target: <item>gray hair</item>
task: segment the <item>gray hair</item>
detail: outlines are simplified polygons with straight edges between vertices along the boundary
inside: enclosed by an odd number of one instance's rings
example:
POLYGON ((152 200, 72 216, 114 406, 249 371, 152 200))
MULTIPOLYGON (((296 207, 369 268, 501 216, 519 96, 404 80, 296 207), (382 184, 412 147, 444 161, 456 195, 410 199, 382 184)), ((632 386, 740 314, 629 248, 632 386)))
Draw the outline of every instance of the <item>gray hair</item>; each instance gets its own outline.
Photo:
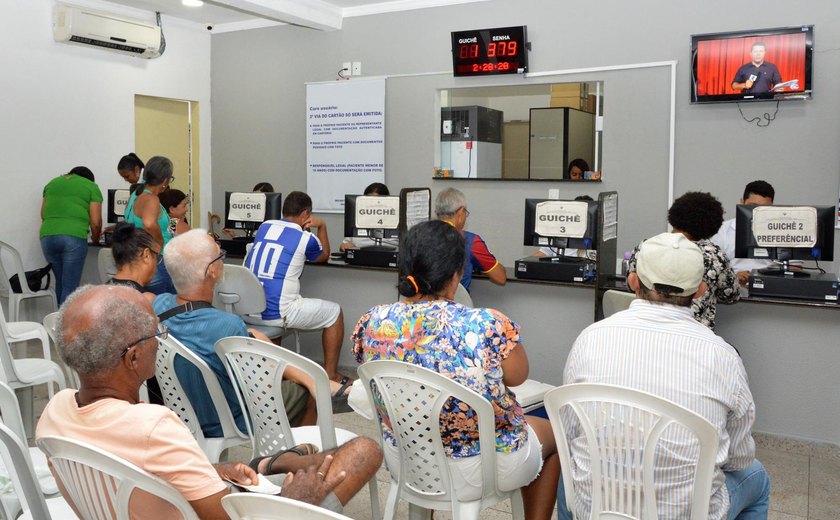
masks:
POLYGON ((435 211, 438 218, 449 217, 453 216, 461 207, 466 207, 466 200, 464 195, 460 190, 453 188, 448 188, 439 193, 436 198, 435 207, 435 211))
POLYGON ((61 306, 56 327, 56 341, 59 354, 62 360, 81 375, 89 375, 99 373, 107 373, 119 364, 121 351, 134 341, 151 334, 156 330, 156 317, 133 301, 117 298, 97 299, 95 310, 87 328, 80 330, 68 341, 67 334, 70 323, 64 323, 68 309, 77 306, 77 301, 92 290, 103 286, 85 285, 72 293, 61 306))
POLYGON ((205 230, 193 229, 175 237, 169 241, 164 250, 164 260, 166 268, 169 273, 176 290, 179 294, 191 292, 199 288, 205 282, 205 272, 208 265, 218 254, 214 243, 205 230))
POLYGON ((169 158, 161 156, 154 156, 148 160, 143 171, 143 176, 146 184, 150 186, 157 186, 162 184, 168 179, 172 177, 174 168, 173 163, 169 158))

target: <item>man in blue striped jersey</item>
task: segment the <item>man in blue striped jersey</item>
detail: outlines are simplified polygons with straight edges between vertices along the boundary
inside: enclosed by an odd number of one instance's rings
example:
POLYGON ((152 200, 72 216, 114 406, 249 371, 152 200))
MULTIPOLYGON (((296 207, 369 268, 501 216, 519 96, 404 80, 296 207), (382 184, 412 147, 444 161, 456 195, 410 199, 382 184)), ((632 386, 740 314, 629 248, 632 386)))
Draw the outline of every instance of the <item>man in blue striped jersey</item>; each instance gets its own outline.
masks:
POLYGON ((322 219, 312 214, 312 200, 305 192, 293 191, 286 196, 282 207, 283 219, 266 221, 258 229, 253 246, 244 263, 257 277, 263 286, 266 297, 266 307, 258 323, 304 330, 323 330, 322 341, 324 356, 324 367, 330 379, 347 384, 347 379, 338 374, 338 364, 344 331, 343 314, 339 305, 335 302, 301 297, 299 279, 306 261, 317 263, 326 262, 331 254, 326 225, 322 219), (317 227, 317 235, 307 230, 317 227))
MULTIPOLYGON (((703 255, 698 247, 679 233, 664 233, 644 241, 637 255, 637 271, 628 275, 628 284, 637 296, 630 308, 585 328, 573 345, 564 372, 564 384, 593 382, 623 386, 651 393, 679 404, 706 418, 718 430, 720 439, 709 509, 709 519, 766 519, 769 503, 770 482, 764 467, 755 458, 755 446, 750 432, 755 416, 755 407, 742 361, 736 350, 692 317, 691 302, 705 292, 703 255)), ((673 432, 668 436, 670 448, 661 450, 657 457, 656 496, 659 518, 689 518, 694 468, 685 462, 696 456, 697 442, 693 436, 684 432, 673 432)), ((588 464, 584 441, 575 417, 565 417, 572 453, 572 468, 562 468, 573 473, 576 495, 573 506, 579 518, 588 518, 590 508, 588 464)), ((558 491, 558 519, 573 518, 566 505, 562 479, 558 491)))

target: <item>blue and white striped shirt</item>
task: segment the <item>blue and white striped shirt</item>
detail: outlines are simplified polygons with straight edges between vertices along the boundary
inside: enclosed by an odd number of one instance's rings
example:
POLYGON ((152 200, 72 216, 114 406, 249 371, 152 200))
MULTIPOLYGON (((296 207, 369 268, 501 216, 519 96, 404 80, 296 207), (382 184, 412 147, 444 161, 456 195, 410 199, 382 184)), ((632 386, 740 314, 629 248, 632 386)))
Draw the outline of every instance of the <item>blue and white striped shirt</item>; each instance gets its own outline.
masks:
MULTIPOLYGON (((743 363, 735 349, 694 318, 691 308, 654 303, 636 299, 629 308, 584 329, 573 345, 564 372, 564 384, 589 382, 618 385, 654 394, 679 404, 704 417, 717 428, 720 438, 708 517, 715 520, 725 518, 730 505, 723 472, 744 469, 752 463, 756 452, 750 430, 756 414, 743 363)), ((662 449, 657 458, 656 489, 660 518, 688 518, 694 464, 687 466, 685 462, 696 458, 697 448, 695 438, 685 431, 677 431, 668 436, 668 449, 662 449)), ((575 508, 579 518, 588 518, 590 506, 588 475, 589 462, 582 437, 570 433, 576 490, 575 508)), ((576 420, 569 414, 563 418, 569 432, 577 431, 576 420)))

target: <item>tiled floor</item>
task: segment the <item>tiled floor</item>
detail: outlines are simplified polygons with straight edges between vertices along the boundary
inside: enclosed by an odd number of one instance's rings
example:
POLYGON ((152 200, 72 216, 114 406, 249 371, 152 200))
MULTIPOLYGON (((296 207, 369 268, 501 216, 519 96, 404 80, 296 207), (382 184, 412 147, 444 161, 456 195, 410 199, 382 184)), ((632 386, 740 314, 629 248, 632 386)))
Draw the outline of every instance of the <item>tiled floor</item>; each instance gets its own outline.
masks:
MULTIPOLYGON (((771 506, 769 520, 840 520, 840 447, 836 446, 805 443, 756 433, 757 456, 765 465, 772 479, 771 506)), ((334 415, 335 427, 376 438, 378 430, 369 422, 352 412, 334 415)), ((345 506, 344 514, 355 519, 371 519, 370 498, 366 488, 364 489, 345 506)), ((491 520, 511 520, 510 504, 506 502, 482 512, 480 518, 491 520)), ((380 504, 383 508, 389 487, 389 474, 383 467, 377 475, 379 486, 380 504)), ((228 451, 228 460, 248 460, 251 450, 241 446, 228 451)), ((40 388, 35 391, 35 412, 37 417, 46 403, 46 393, 40 388)), ((402 520, 408 518, 407 505, 401 501, 397 510, 397 518, 402 520)), ((445 513, 435 513, 435 520, 447 520, 452 517, 445 513)))

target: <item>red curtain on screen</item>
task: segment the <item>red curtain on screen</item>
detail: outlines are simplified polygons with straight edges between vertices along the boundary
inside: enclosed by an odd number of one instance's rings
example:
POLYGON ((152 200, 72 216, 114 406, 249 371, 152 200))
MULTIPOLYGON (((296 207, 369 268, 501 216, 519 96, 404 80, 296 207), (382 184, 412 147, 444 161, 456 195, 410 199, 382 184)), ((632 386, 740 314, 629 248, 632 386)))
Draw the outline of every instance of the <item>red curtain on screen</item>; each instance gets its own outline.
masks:
POLYGON ((696 79, 697 83, 697 95, 708 95, 741 94, 732 89, 731 85, 736 73, 741 66, 751 61, 750 50, 753 43, 760 41, 765 43, 766 47, 765 61, 773 64, 778 68, 783 82, 799 79, 799 90, 805 90, 805 61, 806 35, 802 33, 710 40, 698 42, 696 79))

